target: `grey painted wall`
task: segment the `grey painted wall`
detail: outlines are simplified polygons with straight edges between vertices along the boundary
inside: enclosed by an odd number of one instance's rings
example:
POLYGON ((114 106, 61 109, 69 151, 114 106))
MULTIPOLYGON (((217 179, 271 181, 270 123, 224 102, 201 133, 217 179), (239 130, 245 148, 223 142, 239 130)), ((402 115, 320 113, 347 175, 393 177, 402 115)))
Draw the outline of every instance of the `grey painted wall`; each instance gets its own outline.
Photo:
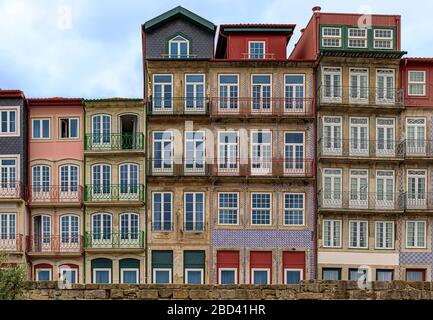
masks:
POLYGON ((145 38, 145 59, 157 59, 162 58, 161 54, 168 54, 168 40, 173 36, 180 32, 188 38, 190 39, 190 55, 197 55, 197 58, 208 59, 213 57, 214 39, 214 34, 206 29, 199 27, 188 20, 180 17, 176 19, 161 25, 149 31, 146 31, 145 38))

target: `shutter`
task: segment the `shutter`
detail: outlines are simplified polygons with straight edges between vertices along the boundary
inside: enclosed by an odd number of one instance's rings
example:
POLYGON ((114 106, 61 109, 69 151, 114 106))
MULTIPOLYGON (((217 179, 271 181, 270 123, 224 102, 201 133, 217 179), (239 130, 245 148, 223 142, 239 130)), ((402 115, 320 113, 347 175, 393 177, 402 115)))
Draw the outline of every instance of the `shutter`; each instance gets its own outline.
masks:
POLYGON ((239 267, 239 251, 218 251, 217 254, 217 267, 220 268, 234 268, 238 269, 239 267))
POLYGON ((184 268, 199 268, 204 269, 205 267, 205 251, 184 251, 184 268))
POLYGON ((119 265, 120 269, 125 268, 131 268, 139 269, 140 267, 140 261, 136 259, 126 258, 128 259, 123 259, 119 261, 119 265))
POLYGON ((172 268, 173 266, 173 252, 171 251, 152 251, 152 268, 172 268))

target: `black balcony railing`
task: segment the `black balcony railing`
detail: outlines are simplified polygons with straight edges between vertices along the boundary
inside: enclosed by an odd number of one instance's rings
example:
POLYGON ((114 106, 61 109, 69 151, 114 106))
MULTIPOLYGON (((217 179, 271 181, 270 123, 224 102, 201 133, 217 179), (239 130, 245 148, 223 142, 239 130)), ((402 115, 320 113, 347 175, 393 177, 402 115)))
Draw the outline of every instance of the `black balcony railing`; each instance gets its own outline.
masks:
POLYGON ((208 115, 209 105, 209 97, 201 97, 151 97, 147 98, 146 104, 147 108, 147 115, 152 115, 208 115))
POLYGON ((85 151, 117 151, 121 150, 128 151, 133 151, 144 150, 144 133, 102 133, 98 134, 94 133, 85 134, 85 151))
POLYGON ((126 201, 124 202, 133 201, 144 201, 144 185, 142 184, 113 185, 109 184, 95 184, 91 185, 86 185, 84 188, 84 201, 89 202, 101 202, 126 201))
POLYGON ((144 248, 144 231, 137 231, 135 232, 112 232, 108 231, 98 232, 86 232, 84 237, 85 241, 85 248, 98 249, 113 249, 117 248, 122 249, 140 249, 144 248))
POLYGON ((79 235, 72 235, 66 234, 60 236, 47 234, 49 235, 29 236, 27 238, 27 251, 35 253, 79 253, 83 251, 83 237, 79 235))

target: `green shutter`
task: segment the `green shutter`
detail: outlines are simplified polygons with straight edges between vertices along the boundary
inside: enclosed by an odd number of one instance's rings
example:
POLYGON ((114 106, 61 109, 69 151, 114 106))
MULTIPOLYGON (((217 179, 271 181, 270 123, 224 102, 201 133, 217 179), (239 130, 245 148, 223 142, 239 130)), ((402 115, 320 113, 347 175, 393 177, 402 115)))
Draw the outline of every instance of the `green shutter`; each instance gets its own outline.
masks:
MULTIPOLYGON (((96 268, 103 268, 108 269, 108 268, 112 270, 112 260, 110 259, 102 258, 99 258, 91 260, 91 280, 93 283, 93 270, 96 268)), ((111 280, 112 282, 112 279, 111 280)))
POLYGON ((205 264, 205 251, 184 251, 184 268, 203 268, 204 270, 205 264))
POLYGON ((134 268, 139 269, 140 267, 140 261, 136 259, 126 258, 128 259, 123 259, 119 261, 119 265, 120 269, 127 268, 134 268))
POLYGON ((152 251, 152 268, 172 268, 173 266, 173 252, 171 251, 152 251))

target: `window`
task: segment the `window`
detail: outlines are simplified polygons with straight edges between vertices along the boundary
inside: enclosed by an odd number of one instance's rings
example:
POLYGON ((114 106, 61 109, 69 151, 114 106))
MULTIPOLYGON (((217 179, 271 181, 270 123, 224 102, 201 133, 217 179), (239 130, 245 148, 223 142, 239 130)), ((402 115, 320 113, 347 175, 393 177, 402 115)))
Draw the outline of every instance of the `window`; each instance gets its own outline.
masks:
POLYGON ((251 131, 251 173, 254 175, 267 175, 272 173, 272 132, 263 130, 264 131, 251 131))
POLYGON ((376 280, 379 281, 392 281, 393 279, 393 274, 394 274, 393 270, 377 269, 376 272, 376 280))
POLYGON ((324 116, 323 119, 323 153, 327 155, 342 155, 342 117, 338 117, 324 116))
POLYGON ((185 77, 185 90, 186 94, 185 105, 185 110, 191 112, 200 112, 204 111, 205 105, 205 74, 186 74, 185 77))
POLYGON ((342 72, 341 68, 335 67, 324 67, 322 71, 323 75, 322 76, 322 98, 323 102, 328 102, 340 103, 342 96, 342 72))
POLYGON ((185 277, 186 275, 185 283, 188 284, 203 284, 204 282, 203 273, 203 269, 198 269, 188 268, 186 269, 185 270, 185 277))
POLYGON ((172 281, 172 269, 170 268, 154 268, 153 271, 153 279, 154 279, 153 283, 156 284, 170 284, 172 281))
POLYGON ((369 79, 368 69, 364 68, 350 68, 349 74, 350 76, 350 88, 349 86, 350 92, 350 103, 369 103, 369 87, 368 77, 369 79))
POLYGON ((111 165, 105 164, 96 164, 91 167, 92 173, 92 187, 91 185, 92 192, 92 196, 91 194, 93 200, 106 200, 111 199, 111 165))
POLYGON ((266 54, 265 51, 265 41, 250 41, 248 42, 249 50, 248 55, 249 59, 265 59, 266 54))
POLYGON ((325 47, 341 47, 341 36, 342 32, 341 28, 331 27, 323 27, 322 30, 322 46, 325 47))
POLYGON ((50 119, 32 119, 32 133, 33 131, 32 138, 35 139, 50 139, 50 119))
POLYGON ((139 166, 136 164, 123 164, 119 166, 120 182, 119 198, 121 199, 135 200, 139 200, 139 166))
POLYGON ((47 215, 39 215, 33 217, 33 240, 31 243, 32 249, 37 252, 47 251, 51 251, 52 240, 51 237, 51 216, 47 215))
POLYGON ((341 269, 337 268, 323 268, 322 271, 322 279, 325 280, 341 280, 341 269))
POLYGON ((50 167, 45 165, 37 165, 32 167, 32 199, 35 200, 49 199, 50 197, 49 190, 50 192, 50 167))
POLYGON ((349 169, 350 181, 350 189, 349 208, 368 208, 369 203, 368 190, 368 170, 356 169, 349 169))
POLYGON ((271 210, 272 204, 272 198, 271 193, 251 193, 251 206, 252 210, 251 217, 251 225, 271 225, 272 221, 272 208, 271 210))
POLYGON ((374 49, 393 49, 393 30, 391 29, 375 29, 374 32, 374 49))
POLYGON ((411 281, 409 282, 416 281, 421 281, 419 282, 425 281, 425 269, 407 269, 406 272, 406 281, 411 281))
POLYGON ((395 181, 394 175, 394 171, 389 170, 385 171, 379 169, 376 173, 376 208, 394 209, 395 205, 394 189, 395 181))
POLYGON ((219 268, 219 284, 224 285, 228 285, 237 284, 237 269, 235 268, 219 268))
POLYGON ((204 202, 205 194, 202 192, 197 192, 193 193, 189 192, 184 194, 185 207, 184 226, 184 230, 189 231, 204 231, 204 202))
POLYGON ((186 284, 204 284, 205 257, 205 251, 201 250, 191 251, 185 250, 183 258, 184 264, 184 279, 186 284))
POLYGON ((305 132, 286 132, 284 135, 284 172, 287 174, 301 174, 305 173, 305 132))
POLYGON ((239 136, 238 132, 219 132, 218 141, 218 150, 219 148, 218 157, 218 174, 229 174, 238 173, 239 168, 239 164, 238 155, 239 154, 238 147, 239 136))
POLYGON ((410 155, 425 155, 426 151, 426 118, 407 118, 406 121, 406 152, 410 155))
POLYGON ((173 196, 171 192, 167 192, 161 193, 156 191, 153 195, 153 201, 152 205, 153 211, 153 231, 172 231, 173 226, 172 223, 172 209, 173 211, 172 202, 172 196, 173 196))
POLYGON ((407 221, 406 224, 406 247, 409 248, 425 248, 426 246, 426 222, 424 221, 407 221))
POLYGON ((69 139, 78 138, 79 138, 79 119, 77 118, 68 118, 66 119, 60 119, 60 131, 61 129, 60 136, 63 139, 71 138, 69 139))
POLYGON ((376 222, 376 249, 394 249, 394 222, 386 221, 380 221, 376 222))
POLYGON ((427 179, 426 181, 427 174, 426 170, 407 170, 407 208, 411 209, 416 208, 426 208, 426 199, 427 197, 426 190, 427 184, 426 186, 427 179))
POLYGON ((349 269, 349 281, 367 281, 368 279, 368 270, 366 269, 349 269))
POLYGON ((94 115, 92 118, 92 145, 103 147, 109 147, 111 142, 111 115, 94 115))
POLYGON ((349 152, 351 156, 369 156, 369 125, 368 118, 360 117, 350 117, 350 147, 349 152))
POLYGON ((411 96, 425 96, 426 94, 426 72, 424 71, 408 71, 408 95, 411 96))
POLYGON ((93 270, 93 274, 94 284, 110 284, 111 282, 111 269, 99 268, 94 268, 93 270))
POLYGON ((173 142, 173 131, 153 131, 153 157, 152 168, 154 172, 164 172, 168 173, 172 172, 173 168, 173 151, 174 147, 173 142))
POLYGON ((284 225, 291 226, 303 226, 305 223, 304 218, 305 220, 305 194, 301 193, 284 193, 284 225))
POLYGON ((0 213, 0 248, 4 250, 8 250, 15 251, 17 247, 16 223, 16 213, 0 213))
POLYGON ((285 112, 300 112, 304 110, 305 104, 305 75, 285 75, 285 105, 285 112))
POLYGON ((93 214, 92 219, 92 230, 93 234, 92 239, 92 245, 95 247, 112 247, 112 218, 111 214, 105 213, 100 213, 96 214, 93 214))
POLYGON ((376 118, 376 156, 389 156, 394 157, 396 154, 395 127, 395 118, 376 118))
POLYGON ((332 208, 342 208, 342 169, 334 169, 328 168, 330 169, 323 169, 323 204, 322 202, 323 207, 332 208))
POLYGON ((120 244, 125 244, 125 246, 134 245, 138 245, 139 239, 139 215, 135 213, 122 213, 120 216, 120 244))
POLYGON ((238 282, 239 259, 240 257, 239 251, 218 250, 216 256, 217 261, 218 277, 218 284, 228 285, 233 284, 237 284, 238 282))
POLYGON ((348 47, 351 48, 367 48, 367 29, 363 28, 349 28, 348 31, 348 47))
POLYGON ((162 75, 153 75, 153 112, 167 112, 169 113, 173 111, 173 76, 170 74, 164 74, 166 75, 160 74, 162 75))
POLYGON ((0 136, 18 136, 19 134, 19 123, 20 125, 19 116, 19 107, 18 107, 11 109, 6 109, 2 107, 0 110, 0 136))
POLYGON ((218 195, 219 206, 218 223, 221 225, 239 225, 239 205, 238 201, 239 193, 223 193, 219 192, 218 195))
POLYGON ((368 222, 366 221, 349 221, 349 231, 350 229, 349 238, 349 247, 352 248, 368 248, 368 222))
POLYGON ((51 281, 52 279, 52 269, 44 268, 37 268, 36 271, 36 281, 51 281))
POLYGON ((60 267, 59 270, 59 275, 60 281, 65 281, 69 284, 76 284, 78 281, 77 273, 77 269, 64 266, 66 267, 60 267))
POLYGON ((0 197, 17 197, 20 195, 19 184, 18 185, 19 178, 17 175, 17 171, 18 165, 17 167, 18 158, 0 158, 0 197))
POLYGON ((192 173, 204 173, 205 165, 205 131, 185 131, 185 172, 192 173))
POLYGON ((264 113, 271 112, 272 106, 271 100, 272 94, 272 75, 256 74, 251 75, 251 83, 252 105, 251 105, 253 113, 264 113))
POLYGON ((169 41, 169 58, 180 59, 184 59, 189 58, 189 49, 190 51, 189 45, 189 41, 181 35, 177 35, 169 41))
POLYGON ((120 280, 122 284, 138 284, 139 282, 139 269, 133 268, 122 268, 121 271, 121 278, 120 280))
POLYGON ((303 269, 284 269, 284 283, 290 285, 299 284, 300 282, 303 278, 303 269))
POLYGON ((79 238, 80 240, 79 232, 80 234, 79 227, 79 217, 75 215, 64 215, 60 217, 61 235, 61 242, 60 244, 61 250, 66 251, 70 250, 71 251, 79 249, 79 238))
POLYGON ((270 284, 270 269, 260 268, 252 268, 252 284, 257 285, 266 285, 270 284))
POLYGON ((60 197, 63 200, 78 200, 78 195, 79 173, 79 167, 75 165, 64 165, 60 167, 60 197))
POLYGON ((237 112, 239 111, 239 75, 230 75, 219 75, 219 108, 218 112, 224 113, 237 112))
POLYGON ((395 70, 391 69, 378 69, 376 72, 376 102, 379 104, 391 104, 395 103, 396 88, 395 85, 395 70))
POLYGON ((342 223, 341 220, 324 220, 323 223, 323 247, 334 247, 336 248, 341 247, 341 242, 342 232, 341 227, 342 223))

